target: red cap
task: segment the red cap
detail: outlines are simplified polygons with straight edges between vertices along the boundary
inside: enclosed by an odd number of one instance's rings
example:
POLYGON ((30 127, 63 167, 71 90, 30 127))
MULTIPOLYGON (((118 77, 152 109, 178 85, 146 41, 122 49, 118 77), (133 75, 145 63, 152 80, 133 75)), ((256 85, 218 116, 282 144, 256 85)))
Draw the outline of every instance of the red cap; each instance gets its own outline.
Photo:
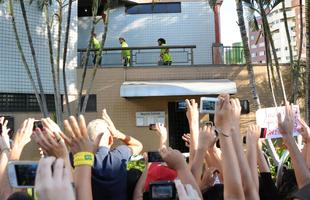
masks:
POLYGON ((175 180, 177 176, 177 172, 175 170, 171 169, 167 166, 163 165, 160 163, 151 163, 151 164, 148 170, 147 176, 144 187, 145 191, 148 191, 149 189, 149 185, 151 182, 160 181, 173 181, 175 180))

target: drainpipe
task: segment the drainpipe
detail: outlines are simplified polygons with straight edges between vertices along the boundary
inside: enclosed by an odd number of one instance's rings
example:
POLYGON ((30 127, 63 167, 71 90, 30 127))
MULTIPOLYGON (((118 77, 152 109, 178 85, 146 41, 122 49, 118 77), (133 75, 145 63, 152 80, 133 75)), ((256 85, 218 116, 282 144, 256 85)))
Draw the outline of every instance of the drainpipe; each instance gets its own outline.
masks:
POLYGON ((213 64, 223 64, 223 50, 221 42, 220 23, 220 8, 222 4, 223 0, 217 0, 217 1, 213 9, 214 13, 214 18, 215 36, 215 43, 214 43, 212 48, 213 56, 213 64))

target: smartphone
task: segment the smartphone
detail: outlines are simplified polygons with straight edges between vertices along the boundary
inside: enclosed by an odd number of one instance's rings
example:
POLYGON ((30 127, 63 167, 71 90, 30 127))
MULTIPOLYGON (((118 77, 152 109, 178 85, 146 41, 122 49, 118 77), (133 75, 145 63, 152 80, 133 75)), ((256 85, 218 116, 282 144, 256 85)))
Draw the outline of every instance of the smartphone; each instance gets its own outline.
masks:
MULTIPOLYGON (((149 130, 155 131, 156 129, 156 124, 149 124, 149 130)), ((164 124, 159 123, 160 126, 164 126, 164 124)))
POLYGON ((161 156, 158 151, 152 151, 148 152, 148 162, 164 162, 161 156))
MULTIPOLYGON (((218 100, 218 98, 210 97, 201 97, 200 102, 200 113, 207 113, 214 114, 215 112, 215 107, 218 100)), ((248 114, 250 112, 250 108, 249 101, 247 100, 240 100, 241 112, 241 114, 248 114)))
MULTIPOLYGON (((267 128, 261 128, 260 137, 261 138, 266 138, 267 128)), ((244 136, 243 139, 243 143, 246 144, 246 136, 244 136)))
POLYGON ((8 164, 8 169, 9 181, 12 187, 15 188, 33 188, 35 183, 36 171, 37 171, 38 163, 37 161, 10 161, 8 164))
POLYGON ((35 129, 38 128, 42 131, 43 129, 43 125, 42 121, 38 120, 36 120, 35 122, 34 120, 33 131, 37 130, 35 129))
POLYGON ((158 181, 150 183, 150 188, 149 199, 154 200, 175 200, 177 196, 177 191, 175 185, 176 184, 172 181, 158 181))
POLYGON ((180 111, 184 111, 188 108, 187 107, 185 100, 181 100, 183 101, 178 101, 177 104, 177 110, 180 111))

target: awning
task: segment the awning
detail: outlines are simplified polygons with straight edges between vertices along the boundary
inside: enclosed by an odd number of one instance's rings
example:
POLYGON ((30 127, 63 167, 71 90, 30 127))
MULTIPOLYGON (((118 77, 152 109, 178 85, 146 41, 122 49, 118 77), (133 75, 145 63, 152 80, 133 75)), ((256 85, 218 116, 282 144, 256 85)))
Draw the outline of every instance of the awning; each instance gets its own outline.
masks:
POLYGON ((175 96, 190 96, 211 95, 215 95, 223 93, 234 94, 237 92, 236 83, 227 79, 213 79, 211 80, 186 80, 152 81, 129 81, 125 82, 121 85, 120 92, 120 97, 142 97, 175 96))

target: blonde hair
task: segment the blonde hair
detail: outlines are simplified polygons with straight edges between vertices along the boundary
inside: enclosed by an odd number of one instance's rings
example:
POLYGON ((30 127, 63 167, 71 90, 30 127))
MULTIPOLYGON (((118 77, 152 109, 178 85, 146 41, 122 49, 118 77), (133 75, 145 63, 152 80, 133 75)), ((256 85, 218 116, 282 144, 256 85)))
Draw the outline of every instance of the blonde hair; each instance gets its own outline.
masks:
POLYGON ((92 141, 96 141, 95 140, 98 135, 98 134, 102 133, 106 134, 108 129, 107 128, 108 126, 106 122, 102 119, 96 119, 89 122, 89 123, 87 127, 87 131, 89 136, 92 141))

